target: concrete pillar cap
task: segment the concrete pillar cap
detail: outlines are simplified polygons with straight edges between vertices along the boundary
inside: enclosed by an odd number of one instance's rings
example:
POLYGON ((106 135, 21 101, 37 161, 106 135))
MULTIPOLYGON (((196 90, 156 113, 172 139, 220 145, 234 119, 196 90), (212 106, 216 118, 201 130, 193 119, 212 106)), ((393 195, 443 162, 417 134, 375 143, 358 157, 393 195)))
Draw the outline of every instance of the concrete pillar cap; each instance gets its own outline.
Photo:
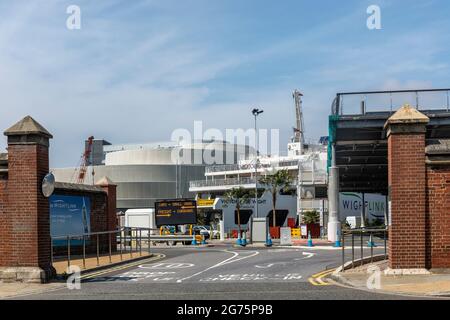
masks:
POLYGON ((97 184, 95 185, 102 186, 109 186, 113 185, 116 186, 116 184, 110 179, 106 176, 103 177, 95 183, 97 184))
POLYGON ((51 134, 40 124, 30 116, 28 115, 5 131, 4 130, 4 135, 9 136, 35 135, 39 135, 43 136, 47 138, 53 138, 52 134, 51 134))
POLYGON ((384 126, 385 130, 389 126, 395 124, 428 124, 430 120, 427 116, 422 113, 408 104, 405 104, 387 120, 384 126))

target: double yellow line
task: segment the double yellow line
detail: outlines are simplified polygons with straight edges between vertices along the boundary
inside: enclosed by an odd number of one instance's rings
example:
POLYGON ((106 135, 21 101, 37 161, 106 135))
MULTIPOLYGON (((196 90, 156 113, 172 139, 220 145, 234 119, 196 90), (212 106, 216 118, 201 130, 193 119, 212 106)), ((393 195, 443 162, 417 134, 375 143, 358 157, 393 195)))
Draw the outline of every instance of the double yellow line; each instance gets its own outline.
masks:
POLYGON ((335 271, 336 270, 332 269, 330 270, 326 270, 316 274, 312 275, 308 280, 312 285, 317 286, 325 286, 332 285, 322 279, 335 271))
POLYGON ((166 256, 163 254, 155 254, 154 256, 134 262, 128 263, 114 267, 106 269, 101 271, 90 273, 85 274, 80 277, 81 280, 91 279, 92 278, 101 276, 115 271, 119 271, 150 262, 164 258, 166 256))

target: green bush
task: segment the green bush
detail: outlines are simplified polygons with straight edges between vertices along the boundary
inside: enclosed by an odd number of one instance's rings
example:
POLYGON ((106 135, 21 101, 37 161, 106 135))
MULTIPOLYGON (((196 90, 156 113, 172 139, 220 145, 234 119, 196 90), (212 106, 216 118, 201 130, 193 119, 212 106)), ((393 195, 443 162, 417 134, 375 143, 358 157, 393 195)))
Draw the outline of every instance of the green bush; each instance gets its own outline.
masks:
POLYGON ((311 210, 313 211, 308 211, 303 213, 302 219, 302 223, 305 224, 316 224, 320 222, 320 213, 315 210, 311 210))

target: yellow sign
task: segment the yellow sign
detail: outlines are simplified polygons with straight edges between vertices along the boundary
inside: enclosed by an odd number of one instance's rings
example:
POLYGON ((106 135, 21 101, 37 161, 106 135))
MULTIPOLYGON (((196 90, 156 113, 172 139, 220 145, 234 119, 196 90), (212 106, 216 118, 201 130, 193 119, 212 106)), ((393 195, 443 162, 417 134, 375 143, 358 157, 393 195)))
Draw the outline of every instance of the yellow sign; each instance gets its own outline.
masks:
POLYGON ((292 238, 301 238, 301 232, 300 228, 292 228, 291 230, 291 234, 292 238))
POLYGON ((197 206, 202 207, 209 206, 213 206, 215 201, 215 199, 198 199, 197 202, 197 206))

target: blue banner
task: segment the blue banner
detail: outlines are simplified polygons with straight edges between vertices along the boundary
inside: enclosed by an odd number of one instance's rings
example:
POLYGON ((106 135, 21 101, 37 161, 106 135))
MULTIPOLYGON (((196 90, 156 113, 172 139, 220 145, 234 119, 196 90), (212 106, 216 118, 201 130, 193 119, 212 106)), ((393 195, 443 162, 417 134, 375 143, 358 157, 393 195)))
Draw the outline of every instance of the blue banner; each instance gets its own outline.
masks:
MULTIPOLYGON (((81 235, 90 232, 90 213, 91 209, 89 197, 77 196, 53 195, 50 198, 50 229, 52 237, 72 235, 81 235)), ((66 245, 66 241, 62 239, 58 239, 54 241, 54 245, 66 245)), ((78 244, 81 240, 73 240, 72 244, 78 244)))

